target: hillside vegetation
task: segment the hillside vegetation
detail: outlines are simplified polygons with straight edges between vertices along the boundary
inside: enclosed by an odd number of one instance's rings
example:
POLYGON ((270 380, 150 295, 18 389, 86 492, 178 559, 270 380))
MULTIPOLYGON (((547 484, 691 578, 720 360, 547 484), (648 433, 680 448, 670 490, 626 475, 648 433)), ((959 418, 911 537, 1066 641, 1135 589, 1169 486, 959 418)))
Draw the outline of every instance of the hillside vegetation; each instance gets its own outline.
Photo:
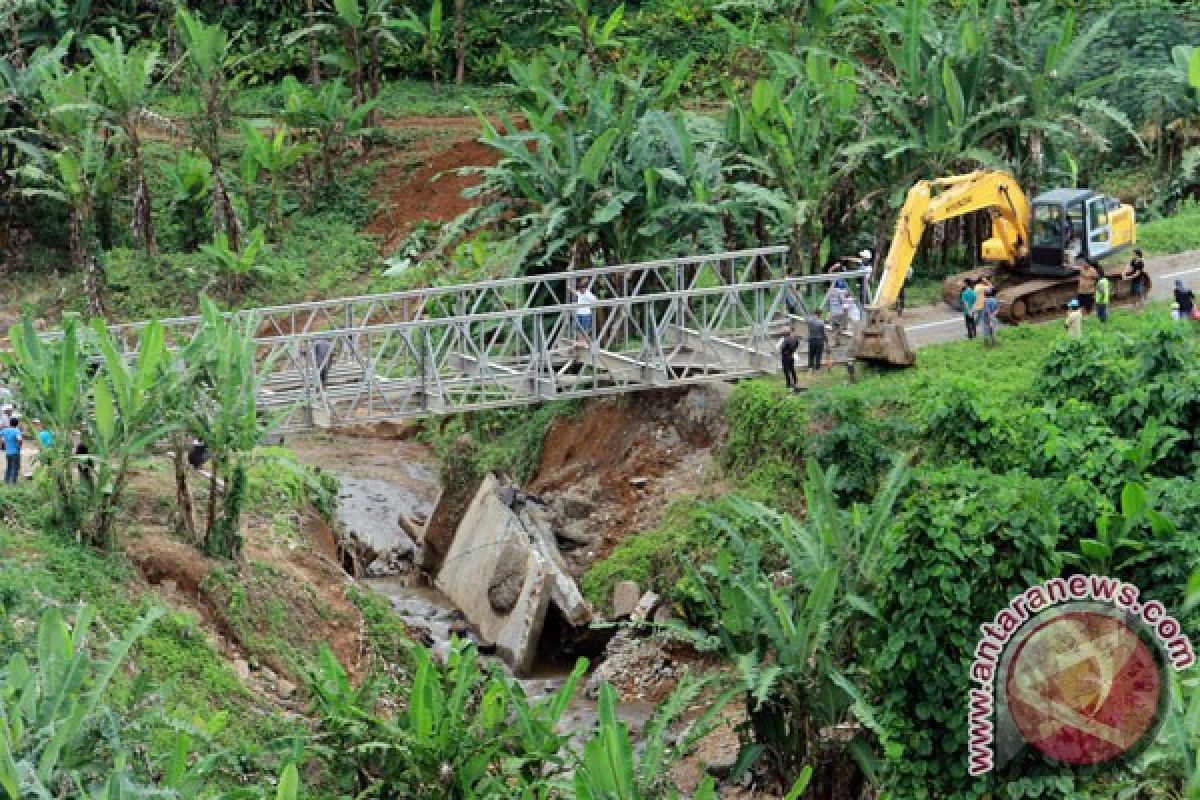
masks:
MULTIPOLYGON (((634 741, 612 686, 598 688, 595 719, 571 721, 588 665, 581 661, 557 690, 535 697, 471 643, 455 640, 441 658, 414 640, 382 598, 347 580, 331 532, 337 482, 263 442, 274 421, 256 403, 256 330, 220 313, 237 308, 786 243, 798 274, 865 247, 884 251, 900 204, 913 181, 985 168, 1010 170, 1031 194, 1066 185, 1102 189, 1138 207, 1140 243, 1151 255, 1199 250, 1200 5, 1190 0, 629 0, 413 0, 163 0, 6 0, 0 8, 0 322, 10 325, 2 382, 51 435, 33 479, 0 490, 0 796, 11 798, 480 798, 646 800, 684 796, 672 768, 710 755, 700 743, 736 708, 736 759, 695 779, 691 797, 858 798, 1199 798, 1200 699, 1193 674, 1165 677, 1159 727, 1124 761, 1070 770, 1028 748, 985 779, 967 775, 969 670, 980 626, 1029 585, 1078 573, 1108 574, 1134 584, 1196 636, 1200 551, 1200 375, 1195 325, 1170 321, 1161 305, 1087 324, 1083 339, 1066 339, 1058 323, 1003 331, 996 350, 969 341, 925 349, 915 371, 870 373, 853 386, 826 380, 799 396, 769 378, 738 384, 728 405, 717 481, 673 502, 657 529, 633 532, 582 578, 587 596, 605 607, 617 582, 632 579, 668 597, 673 617, 653 633, 697 658, 634 741), (111 323, 185 315, 201 319, 180 342, 153 323, 126 342, 111 323), (195 439, 208 447, 203 472, 185 459, 195 439)), ((529 480, 556 417, 588 414, 587 403, 557 403, 538 409, 472 415, 426 427, 453 490, 493 470, 529 480)), ((984 211, 935 226, 920 247, 913 301, 929 298, 941 277, 974 265, 991 221, 984 211)))

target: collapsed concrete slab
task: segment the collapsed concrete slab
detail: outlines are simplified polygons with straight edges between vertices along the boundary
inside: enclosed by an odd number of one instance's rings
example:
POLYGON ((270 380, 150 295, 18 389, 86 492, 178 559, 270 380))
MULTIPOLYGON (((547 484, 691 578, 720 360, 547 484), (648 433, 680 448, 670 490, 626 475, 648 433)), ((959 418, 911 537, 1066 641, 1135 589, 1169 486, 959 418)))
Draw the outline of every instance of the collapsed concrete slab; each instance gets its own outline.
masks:
POLYGON ((464 513, 440 561, 434 584, 461 610, 483 640, 495 646, 497 653, 519 677, 528 674, 532 667, 547 614, 552 605, 572 627, 589 624, 593 614, 566 569, 555 543, 555 535, 541 509, 491 475, 485 478, 464 513))

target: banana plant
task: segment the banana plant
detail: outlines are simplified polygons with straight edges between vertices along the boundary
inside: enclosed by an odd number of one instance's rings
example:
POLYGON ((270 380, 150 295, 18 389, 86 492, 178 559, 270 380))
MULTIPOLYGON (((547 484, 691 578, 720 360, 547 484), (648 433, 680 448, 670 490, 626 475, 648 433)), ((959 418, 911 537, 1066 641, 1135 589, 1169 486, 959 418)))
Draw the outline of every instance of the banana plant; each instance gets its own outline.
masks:
POLYGON ((247 460, 273 422, 261 418, 256 399, 260 376, 270 372, 271 360, 260 363, 256 354, 253 321, 222 313, 211 299, 204 296, 201 300, 202 323, 191 341, 183 349, 179 358, 186 366, 191 401, 180 423, 207 446, 211 460, 205 525, 200 547, 208 555, 227 559, 240 557, 242 542, 240 523, 247 487, 247 460))
POLYGON ((260 261, 267 248, 265 234, 261 226, 251 231, 240 252, 234 249, 225 233, 218 233, 213 244, 200 246, 201 252, 210 257, 218 268, 227 278, 227 297, 232 302, 242 292, 246 278, 256 273, 266 275, 274 274, 272 268, 260 261))
POLYGON ((325 81, 317 91, 302 84, 291 76, 287 76, 281 86, 285 101, 282 117, 290 128, 307 136, 314 145, 321 161, 323 186, 327 188, 334 184, 336 160, 348 141, 363 136, 367 130, 366 119, 377 105, 375 100, 356 106, 349 89, 339 80, 325 81))
POLYGON ((101 114, 115 130, 120 130, 128 155, 133 187, 131 228, 135 242, 152 256, 158 253, 152 202, 146 176, 141 140, 143 126, 150 125, 170 130, 174 127, 168 120, 149 108, 160 57, 155 49, 144 46, 127 49, 123 40, 114 30, 109 38, 93 36, 86 41, 86 47, 91 57, 91 68, 95 77, 96 92, 95 101, 101 114))
POLYGON ((167 437, 178 424, 163 413, 171 386, 159 380, 168 356, 163 327, 157 322, 150 323, 141 331, 132 363, 103 320, 92 320, 91 342, 102 358, 102 368, 96 372, 91 385, 92 416, 83 430, 83 440, 89 452, 89 461, 96 478, 88 485, 91 495, 89 506, 96 511, 90 533, 93 541, 104 548, 113 544, 113 524, 120 506, 134 460, 146 453, 151 446, 167 437))
POLYGON ((243 146, 242 169, 243 182, 247 186, 253 186, 258 182, 260 175, 265 173, 267 177, 269 200, 268 226, 272 232, 278 234, 283 228, 282 206, 284 193, 283 179, 287 173, 296 167, 313 148, 310 143, 292 143, 290 132, 285 125, 279 127, 270 136, 247 123, 242 123, 243 146))
POLYGON ((858 166, 850 147, 858 141, 857 90, 854 67, 827 55, 813 52, 803 61, 778 53, 772 54, 773 76, 757 80, 747 97, 728 84, 726 88, 731 103, 727 121, 726 140, 734 173, 741 179, 736 187, 752 211, 754 228, 761 245, 772 238, 763 222, 768 218, 778 230, 786 231, 797 253, 807 252, 810 263, 815 263, 830 224, 829 213, 837 196, 837 188, 858 166))
POLYGON ((416 35, 421 41, 422 54, 426 59, 430 69, 433 89, 435 96, 440 94, 440 64, 446 40, 442 0, 433 0, 426 18, 422 19, 412 8, 405 8, 406 16, 396 22, 396 29, 416 35))
POLYGON ((183 71, 200 92, 203 109, 188 120, 193 144, 209 162, 211 169, 211 214, 214 235, 224 233, 232 250, 240 250, 241 224, 234 209, 224 176, 221 137, 230 115, 229 102, 238 82, 238 66, 244 57, 238 56, 229 35, 220 24, 208 24, 181 6, 174 17, 179 39, 184 48, 183 71))
MULTIPOLYGON (((710 513, 709 520, 723 536, 724 544, 712 564, 690 571, 706 617, 712 621, 719 651, 732 661, 739 675, 753 737, 739 759, 739 770, 764 757, 779 776, 793 780, 803 773, 804 765, 819 760, 826 766, 832 761, 817 751, 833 745, 822 741, 821 732, 854 723, 869 731, 879 729, 871 706, 844 665, 852 662, 856 631, 875 614, 870 598, 881 573, 878 565, 893 551, 899 536, 890 514, 905 481, 903 463, 897 463, 870 506, 841 510, 835 496, 836 475, 809 461, 804 493, 809 515, 804 523, 754 502, 733 498, 726 509, 710 513)), ((856 735, 842 751, 868 776, 874 773, 874 757, 867 743, 856 735)), ((818 788, 832 777, 818 773, 818 788)))
POLYGON ((510 71, 521 90, 517 97, 529 130, 503 117, 499 128, 481 114, 482 140, 501 155, 496 166, 463 170, 483 176, 480 184, 466 193, 487 199, 481 208, 463 217, 442 236, 445 245, 463 229, 473 232, 499 227, 516 245, 511 252, 515 268, 527 270, 545 265, 572 268, 589 266, 597 262, 626 263, 643 257, 658 258, 682 250, 717 246, 722 238, 722 215, 731 210, 717 142, 721 133, 707 118, 678 110, 678 92, 690 71, 691 59, 683 59, 660 86, 648 86, 646 69, 632 61, 598 74, 586 60, 572 60, 563 54, 540 56, 528 65, 511 65, 510 71))
POLYGON ((102 723, 112 714, 106 703, 107 689, 135 643, 164 613, 156 608, 143 614, 124 637, 108 644, 106 658, 93 658, 90 630, 95 613, 88 607, 81 608, 72 629, 58 607, 46 609, 38 625, 33 664, 20 652, 13 655, 0 675, 0 794, 9 800, 64 796, 72 785, 94 797, 106 797, 111 786, 132 785, 126 767, 127 759, 116 729, 102 723), (117 754, 109 764, 99 754, 107 752, 117 754))
POLYGON ((206 214, 206 202, 212 187, 211 176, 211 164, 201 155, 186 150, 181 151, 176 161, 162 165, 164 174, 171 192, 169 212, 183 228, 183 250, 194 253, 199 247, 202 239, 200 225, 206 214))

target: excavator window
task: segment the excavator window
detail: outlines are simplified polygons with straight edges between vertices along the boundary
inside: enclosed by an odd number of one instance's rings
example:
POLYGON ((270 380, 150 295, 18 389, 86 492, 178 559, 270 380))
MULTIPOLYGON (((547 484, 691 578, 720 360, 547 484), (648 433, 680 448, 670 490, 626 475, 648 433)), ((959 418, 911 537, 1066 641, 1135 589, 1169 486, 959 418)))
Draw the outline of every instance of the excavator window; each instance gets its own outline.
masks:
POLYGON ((1033 247, 1062 248, 1064 243, 1064 228, 1065 218, 1062 207, 1055 205, 1037 205, 1034 210, 1033 247))

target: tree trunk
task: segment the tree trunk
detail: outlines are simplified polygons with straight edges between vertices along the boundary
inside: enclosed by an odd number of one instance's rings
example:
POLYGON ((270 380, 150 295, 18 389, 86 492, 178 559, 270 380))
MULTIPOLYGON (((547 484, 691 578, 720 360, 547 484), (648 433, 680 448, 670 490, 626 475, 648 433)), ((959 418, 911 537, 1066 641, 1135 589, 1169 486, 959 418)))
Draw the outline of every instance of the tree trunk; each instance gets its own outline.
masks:
MULTIPOLYGON (((315 32, 310 32, 308 39, 309 41, 309 82, 314 90, 319 89, 321 83, 320 54, 319 43, 315 32)), ((307 14, 310 24, 314 18, 314 0, 307 0, 307 14)))
POLYGON ((175 13, 178 6, 178 2, 167 2, 167 19, 166 24, 167 32, 167 49, 168 59, 172 68, 169 77, 169 85, 172 90, 178 92, 182 87, 182 75, 180 70, 176 68, 180 61, 178 34, 175 22, 175 13))
POLYGON ((203 543, 203 550, 211 556, 213 543, 212 538, 215 528, 217 516, 216 511, 219 492, 218 487, 218 477, 220 470, 221 459, 214 453, 210 462, 211 474, 209 484, 209 492, 207 500, 207 514, 205 522, 205 531, 203 543))
POLYGON ((188 463, 186 459, 186 436, 178 435, 176 439, 173 458, 176 487, 176 498, 181 520, 182 532, 186 537, 188 542, 193 545, 197 543, 194 509, 194 503, 187 478, 188 463))
MULTIPOLYGON (((381 70, 380 43, 377 36, 372 41, 370 50, 369 71, 368 77, 369 83, 369 100, 376 100, 379 96, 381 89, 381 70)), ((365 121, 368 127, 375 128, 378 122, 378 108, 373 108, 367 116, 365 121)))
POLYGON ((135 241, 151 256, 157 256, 157 245, 152 206, 136 129, 131 128, 127 131, 131 147, 135 184, 132 202, 131 227, 135 241))
POLYGON ((456 64, 455 83, 461 87, 465 81, 466 38, 465 25, 465 10, 466 0, 455 0, 455 7, 456 21, 455 30, 456 64))
POLYGON ((434 51, 431 46, 429 60, 431 70, 433 91, 435 96, 440 96, 440 87, 437 63, 434 51))
POLYGON ((230 249, 236 252, 240 250, 240 223, 232 206, 220 169, 214 164, 212 170, 213 187, 211 197, 212 206, 211 210, 214 236, 223 232, 227 237, 230 249))
POLYGON ((83 275, 84 293, 87 304, 88 313, 93 317, 99 318, 105 316, 101 296, 101 278, 99 266, 91 255, 87 243, 88 217, 86 207, 72 209, 69 219, 69 248, 72 267, 83 275))

